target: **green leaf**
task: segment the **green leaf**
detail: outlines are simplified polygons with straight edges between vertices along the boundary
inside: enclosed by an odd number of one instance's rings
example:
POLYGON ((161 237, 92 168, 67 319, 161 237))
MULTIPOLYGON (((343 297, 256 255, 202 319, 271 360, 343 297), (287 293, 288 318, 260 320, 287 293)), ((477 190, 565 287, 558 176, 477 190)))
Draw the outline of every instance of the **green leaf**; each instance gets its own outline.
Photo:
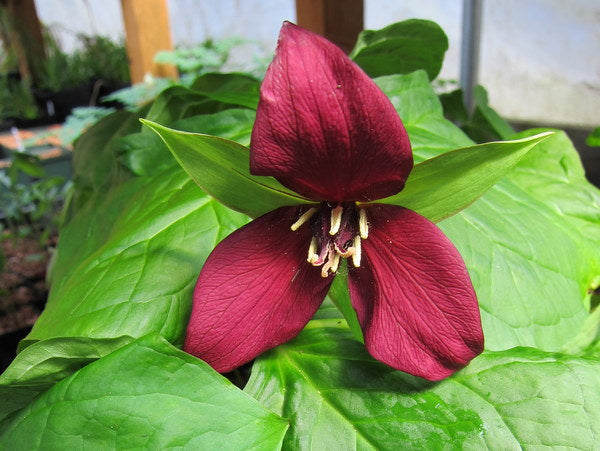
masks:
POLYGON ((265 409, 201 361, 175 348, 159 337, 145 337, 91 364, 59 383, 34 401, 26 408, 0 424, 0 445, 9 449, 71 449, 83 446, 101 449, 181 448, 200 449, 279 449, 288 425, 285 421, 265 409))
MULTIPOLYGON (((475 107, 470 127, 477 128, 483 132, 483 136, 478 139, 482 140, 490 140, 485 136, 486 131, 497 139, 507 139, 512 136, 515 132, 508 122, 499 115, 494 109, 489 106, 487 92, 483 86, 477 85, 473 92, 475 107)), ((467 135, 474 136, 467 131, 467 135)), ((479 142, 477 138, 472 138, 479 142)))
POLYGON ((10 179, 14 185, 18 179, 18 171, 22 171, 23 173, 35 178, 39 178, 45 176, 45 171, 43 167, 40 163, 39 157, 25 152, 14 151, 12 154, 12 158, 10 170, 11 174, 16 174, 10 179))
MULTIPOLYGON (((438 224, 459 250, 466 264, 478 296, 487 348, 491 350, 501 350, 516 346, 534 346, 547 351, 557 351, 579 335, 589 316, 589 290, 595 277, 599 275, 600 255, 594 243, 600 235, 598 230, 596 190, 581 177, 582 169, 576 151, 567 139, 556 141, 561 134, 555 134, 533 148, 508 174, 468 208, 438 224)), ((473 143, 455 126, 443 117, 441 106, 423 72, 404 76, 382 77, 376 81, 391 99, 402 118, 412 143, 416 161, 422 161, 458 147, 468 147, 473 143)))
POLYGON ((171 124, 179 119, 196 115, 213 113, 233 107, 232 105, 211 99, 204 95, 182 86, 173 86, 161 92, 150 108, 146 116, 146 119, 164 124, 171 124))
POLYGON ((192 85, 191 89, 207 97, 220 102, 243 106, 253 109, 257 109, 259 94, 260 82, 252 76, 240 73, 231 73, 227 74, 215 73, 209 73, 199 76, 192 85))
MULTIPOLYGON (((578 153, 564 131, 554 130, 553 136, 541 143, 530 154, 526 155, 510 175, 510 179, 528 192, 532 196, 541 201, 552 210, 573 224, 573 228, 594 243, 600 246, 600 190, 588 182, 578 153)), ((528 137, 534 134, 546 131, 548 129, 535 129, 522 132, 514 137, 520 138, 528 137)))
POLYGON ((63 224, 66 225, 77 212, 89 199, 95 193, 103 193, 109 188, 117 185, 130 178, 131 173, 119 164, 115 157, 118 139, 126 135, 138 131, 140 127, 137 114, 123 111, 118 111, 103 118, 94 125, 76 141, 73 152, 72 164, 75 189, 68 201, 63 214, 63 224))
POLYGON ((381 77, 374 80, 389 98, 400 116, 409 135, 416 163, 433 157, 452 149, 467 147, 475 144, 462 131, 449 121, 444 118, 442 106, 438 97, 433 90, 424 71, 419 71, 406 75, 396 75, 381 77))
POLYGON ((138 116, 132 112, 118 111, 103 118, 82 135, 76 143, 73 158, 73 176, 75 183, 81 188, 88 188, 94 190, 101 190, 114 185, 119 176, 117 163, 114 158, 114 147, 116 142, 120 137, 139 130, 138 116))
POLYGON ((518 348, 503 352, 489 352, 475 359, 466 369, 439 383, 431 383, 392 369, 372 359, 361 344, 351 339, 349 331, 341 324, 335 327, 309 327, 294 340, 263 355, 255 364, 251 378, 245 390, 265 405, 292 422, 284 441, 284 449, 311 449, 317 442, 320 449, 414 449, 496 449, 519 449, 523 447, 572 447, 576 449, 594 449, 600 434, 600 395, 597 389, 600 379, 600 363, 591 359, 544 353, 529 348, 518 348))
POLYGON ((470 138, 479 143, 496 140, 505 139, 509 139, 515 132, 508 122, 498 115, 496 111, 489 106, 487 92, 482 86, 478 85, 473 91, 474 109, 471 115, 468 114, 463 100, 464 92, 460 89, 439 95, 443 106, 445 116, 459 125, 470 138))
POLYGON ((448 48, 448 40, 443 30, 435 23, 430 21, 417 19, 412 19, 396 23, 377 31, 367 30, 361 32, 355 47, 349 56, 372 77, 394 74, 406 74, 422 68, 426 71, 430 80, 434 79, 440 72, 445 52, 448 48))
POLYGON ((150 179, 135 179, 110 192, 99 205, 94 205, 95 213, 85 210, 62 231, 56 264, 57 270, 47 306, 28 337, 27 342, 54 337, 86 337, 109 338, 127 335, 135 337, 156 331, 176 343, 181 341, 191 303, 191 290, 204 260, 222 238, 246 222, 245 217, 222 206, 199 190, 180 168, 175 167, 150 179))
POLYGON ((284 187, 272 177, 260 177, 251 175, 249 171, 249 153, 248 149, 232 141, 213 136, 178 131, 147 121, 141 121, 159 135, 184 169, 200 187, 224 204, 231 208, 253 217, 259 216, 280 207, 310 202, 284 187))
POLYGON ((71 374, 87 364, 133 341, 131 337, 120 337, 113 339, 95 339, 84 337, 75 337, 71 338, 53 338, 33 343, 26 351, 19 354, 9 367, 0 377, 0 406, 0 421, 14 411, 20 409, 38 394, 48 389, 57 382, 71 374))
POLYGON ((438 222, 457 213, 472 203, 508 173, 529 150, 551 135, 551 131, 531 137, 513 141, 492 142, 451 151, 416 165, 408 178, 405 188, 399 194, 376 201, 381 203, 404 206, 419 213, 434 222, 438 222))
MULTIPOLYGON (((144 176, 153 175, 176 163, 168 149, 157 134, 143 132, 131 134, 120 139, 118 152, 120 161, 136 175, 144 176)), ((255 116, 255 112, 247 109, 229 109, 212 114, 204 114, 177 120, 173 123, 173 127, 185 131, 226 137, 244 145, 249 144, 251 131, 255 116)))
POLYGON ((591 147, 600 147, 600 127, 596 127, 588 136, 586 139, 586 144, 591 147))
MULTIPOLYGON (((99 201, 88 203, 62 231, 53 271, 53 283, 46 308, 27 337, 20 345, 20 352, 6 374, 23 374, 26 380, 37 359, 43 358, 52 364, 41 363, 36 369, 36 379, 28 385, 40 390, 77 368, 78 362, 64 357, 60 348, 52 345, 52 338, 70 346, 69 351, 73 356, 86 355, 88 346, 94 346, 105 354, 122 345, 122 337, 138 337, 150 333, 157 333, 174 343, 181 343, 191 307, 193 287, 205 259, 219 241, 246 222, 247 218, 224 207, 201 191, 177 165, 167 171, 151 178, 133 179, 110 191, 99 201), (108 343, 104 348, 93 340, 108 343), (90 341, 82 347, 84 340, 90 341)), ((2 380, 9 388, 20 389, 20 377, 2 380)))
MULTIPOLYGON (((328 294, 328 297, 338 310, 338 315, 341 313, 349 327, 354 337, 359 341, 364 342, 363 334, 355 311, 350 300, 348 287, 347 272, 347 264, 344 263, 335 277, 328 294)), ((331 317, 338 317, 340 316, 328 316, 331 317)))

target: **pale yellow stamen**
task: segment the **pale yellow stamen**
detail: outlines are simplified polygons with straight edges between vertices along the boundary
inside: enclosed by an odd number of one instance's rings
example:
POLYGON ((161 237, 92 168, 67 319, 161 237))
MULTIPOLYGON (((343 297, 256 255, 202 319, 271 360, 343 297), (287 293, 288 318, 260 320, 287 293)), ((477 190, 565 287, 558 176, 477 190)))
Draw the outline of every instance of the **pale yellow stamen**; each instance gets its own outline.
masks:
POLYGON ((330 269, 330 270, 332 274, 336 273, 339 265, 340 259, 341 258, 340 254, 336 252, 333 258, 333 263, 330 269))
POLYGON ((317 208, 313 207, 312 207, 304 213, 300 217, 296 222, 291 225, 291 229, 292 231, 296 231, 299 227, 309 220, 318 210, 317 208))
POLYGON ((339 231, 341 223, 341 219, 343 210, 343 206, 339 205, 338 206, 331 210, 331 224, 329 232, 329 234, 333 236, 334 235, 339 231))
POLYGON ((365 239, 369 238, 368 237, 368 224, 367 220, 366 211, 363 209, 359 208, 359 228, 360 238, 365 239))
POLYGON ((361 256, 361 237, 358 235, 354 237, 354 244, 353 242, 354 253, 352 256, 352 260, 353 264, 356 268, 360 266, 361 256))
POLYGON ((312 264, 316 260, 314 259, 318 259, 318 254, 316 254, 317 246, 317 240, 314 236, 311 240, 309 247, 307 261, 312 264))

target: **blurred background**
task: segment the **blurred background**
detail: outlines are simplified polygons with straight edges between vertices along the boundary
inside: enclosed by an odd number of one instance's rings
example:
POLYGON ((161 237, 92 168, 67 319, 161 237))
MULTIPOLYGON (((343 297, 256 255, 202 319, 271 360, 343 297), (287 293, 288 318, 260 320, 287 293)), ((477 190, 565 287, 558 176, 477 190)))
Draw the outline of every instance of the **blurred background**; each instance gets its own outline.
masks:
MULTIPOLYGON (((488 91, 490 103, 503 116, 511 120, 582 127, 596 127, 600 122, 600 1, 596 0, 488 0, 482 2, 480 44, 479 81, 488 91)), ((236 61, 251 62, 254 56, 268 57, 272 54, 282 20, 296 20, 295 0, 169 0, 167 4, 174 47, 191 47, 210 39, 220 40, 237 36, 256 43, 256 55, 241 51, 234 54, 236 61)), ((36 0, 40 21, 50 28, 64 50, 72 53, 80 44, 77 34, 103 35, 121 43, 125 36, 120 0, 36 0)), ((459 80, 463 0, 421 0, 417 2, 393 0, 364 0, 364 29, 380 29, 392 23, 412 18, 422 18, 437 22, 449 37, 449 47, 439 79, 459 80)))
MULTIPOLYGON (((175 64, 180 71, 242 70, 260 77, 275 47, 279 28, 284 20, 298 21, 298 14, 305 14, 304 22, 327 21, 327 14, 339 19, 338 29, 329 33, 325 24, 319 32, 349 49, 353 47, 344 33, 356 34, 360 28, 379 29, 392 23, 412 18, 429 19, 439 24, 448 36, 449 46, 443 67, 438 79, 438 88, 449 90, 458 86, 461 75, 461 47, 465 39, 476 40, 476 50, 468 61, 476 83, 486 87, 490 105, 519 130, 532 126, 556 126, 567 130, 579 149, 590 179, 594 184, 599 184, 600 153, 586 145, 586 137, 599 124, 600 82, 600 0, 525 0, 485 0, 477 1, 451 0, 424 0, 417 2, 390 0, 341 1, 337 0, 220 0, 164 0, 170 50, 178 49, 176 53, 158 55, 157 61, 175 64), (470 35, 465 25, 465 5, 478 6, 476 33, 470 35)), ((100 104, 99 99, 130 82, 126 54, 118 52, 126 40, 126 11, 134 0, 2 0, 3 51, 0 55, 0 73, 14 76, 19 70, 19 52, 11 38, 11 28, 18 27, 10 13, 11 5, 32 3, 41 27, 45 47, 46 67, 41 70, 33 68, 34 82, 45 97, 51 97, 51 91, 78 85, 77 75, 66 72, 86 72, 80 67, 69 70, 70 65, 96 65, 90 78, 104 80, 96 89, 91 104, 100 104), (35 80, 36 73, 45 72, 47 80, 35 80), (75 55, 77 61, 69 61, 67 55, 75 55)), ((0 96, 4 112, 0 117, 15 116, 36 117, 34 108, 10 106, 22 92, 0 96)), ((49 105, 59 122, 68 116, 60 100, 49 105)), ((92 119, 103 112, 83 112, 92 119)), ((67 139, 78 136, 75 129, 67 139)), ((134 74, 134 82, 140 81, 141 76, 134 74)), ((87 123, 84 116, 76 125, 87 123)), ((26 41, 35 41, 34 37, 27 36, 26 41)))

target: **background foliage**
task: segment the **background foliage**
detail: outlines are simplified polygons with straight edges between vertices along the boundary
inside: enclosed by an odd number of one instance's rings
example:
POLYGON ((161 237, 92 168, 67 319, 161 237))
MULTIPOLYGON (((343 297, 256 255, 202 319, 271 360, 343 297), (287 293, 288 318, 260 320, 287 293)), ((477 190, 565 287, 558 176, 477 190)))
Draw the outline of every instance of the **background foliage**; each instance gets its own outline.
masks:
MULTIPOLYGON (((135 112, 116 112, 104 118, 75 143, 74 189, 67 205, 58 250, 51 272, 52 289, 46 310, 21 346, 17 358, 0 379, 0 443, 8 447, 64 448, 65 444, 126 448, 147 446, 174 447, 289 449, 371 449, 407 447, 419 449, 492 448, 510 449, 531 446, 594 448, 600 436, 600 371, 599 310, 592 295, 600 280, 600 193, 586 181, 577 152, 561 131, 534 145, 504 177, 470 206, 439 224, 462 253, 479 297, 487 349, 464 370, 437 384, 395 371, 371 358, 353 334, 351 314, 342 315, 348 294, 336 283, 325 304, 297 339, 264 354, 255 361, 248 384, 241 390, 197 359, 179 351, 190 309, 192 288, 202 264, 217 242, 249 218, 224 206, 199 188, 173 157, 156 133, 140 125, 139 117, 178 130, 214 135, 248 145, 260 82, 244 74, 203 75, 189 87, 173 86, 164 91, 150 106, 135 112)), ((364 65, 398 110, 410 137, 417 163, 457 149, 473 146, 486 130, 504 139, 529 137, 541 130, 527 131, 512 137, 499 115, 480 114, 476 129, 460 128, 443 116, 452 114, 431 87, 430 80, 439 72, 447 40, 441 29, 428 21, 411 21, 362 36, 353 54, 364 65), (424 60, 402 51, 415 45, 436 49, 424 60), (402 65, 395 66, 382 47, 403 56, 402 65)))

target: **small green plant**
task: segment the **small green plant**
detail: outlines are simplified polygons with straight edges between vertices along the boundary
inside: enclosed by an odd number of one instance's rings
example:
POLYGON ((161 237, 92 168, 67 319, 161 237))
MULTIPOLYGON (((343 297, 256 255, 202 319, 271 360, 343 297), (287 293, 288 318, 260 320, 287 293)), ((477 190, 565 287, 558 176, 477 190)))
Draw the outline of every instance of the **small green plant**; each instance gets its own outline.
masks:
POLYGON ((115 43, 108 38, 99 36, 78 35, 83 44, 81 48, 70 54, 64 52, 49 32, 45 37, 47 55, 46 59, 40 62, 40 71, 42 75, 42 81, 38 84, 37 88, 52 92, 58 92, 62 90, 89 83, 95 80, 102 80, 107 83, 118 84, 129 83, 130 79, 126 51, 124 45, 115 43))
POLYGON ((232 49, 248 42, 247 40, 237 37, 233 37, 225 39, 219 40, 208 39, 199 45, 187 48, 181 48, 171 51, 162 51, 157 53, 155 57, 155 62, 166 64, 171 64, 175 66, 181 71, 184 76, 195 77, 204 73, 220 70, 228 60, 232 49))
POLYGON ((58 213, 63 202, 68 185, 63 177, 47 176, 37 157, 25 152, 13 152, 11 165, 8 170, 0 172, 0 222, 8 231, 8 235, 15 238, 27 236, 37 238, 41 243, 46 242, 49 236, 57 232, 58 224, 58 213))
POLYGON ((101 101, 106 102, 116 101, 124 105, 126 109, 134 111, 142 106, 151 102, 164 90, 176 83, 172 80, 167 78, 154 77, 148 74, 143 82, 118 90, 102 98, 101 101))
POLYGON ((39 116, 39 109, 31 92, 29 84, 19 80, 12 79, 5 73, 0 76, 0 121, 14 118, 29 119, 33 119, 39 116))
MULTIPOLYGON (((199 45, 187 48, 181 48, 171 51, 161 51, 156 54, 155 59, 158 63, 174 65, 180 71, 180 79, 177 84, 189 87, 193 84, 197 77, 208 72, 218 72, 223 70, 224 66, 228 63, 231 51, 238 46, 250 43, 251 42, 238 36, 220 40, 208 39, 199 45)), ((142 83, 121 89, 103 97, 101 101, 117 101, 124 105, 127 109, 133 111, 155 99, 161 92, 175 84, 172 80, 147 75, 142 83)), ((257 68, 256 72, 262 74, 267 62, 255 59, 254 64, 257 68)))

